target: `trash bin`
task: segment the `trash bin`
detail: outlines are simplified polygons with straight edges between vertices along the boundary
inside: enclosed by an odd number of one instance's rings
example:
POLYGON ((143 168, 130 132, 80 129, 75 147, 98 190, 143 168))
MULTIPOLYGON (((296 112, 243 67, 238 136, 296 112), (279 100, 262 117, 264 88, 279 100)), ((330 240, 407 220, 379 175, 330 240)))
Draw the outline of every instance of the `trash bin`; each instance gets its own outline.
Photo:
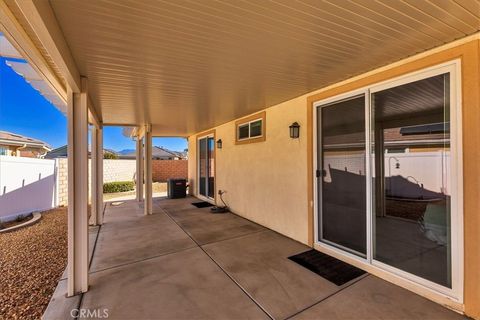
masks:
POLYGON ((185 198, 186 196, 186 179, 168 179, 167 184, 167 192, 168 198, 172 199, 179 198, 185 198))

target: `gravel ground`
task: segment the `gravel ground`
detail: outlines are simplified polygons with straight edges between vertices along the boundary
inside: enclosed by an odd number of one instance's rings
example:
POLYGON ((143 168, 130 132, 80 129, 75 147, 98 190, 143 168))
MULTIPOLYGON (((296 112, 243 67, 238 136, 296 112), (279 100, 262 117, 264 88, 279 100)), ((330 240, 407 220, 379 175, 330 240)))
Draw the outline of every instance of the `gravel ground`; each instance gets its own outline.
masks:
POLYGON ((0 234, 0 319, 39 319, 46 307, 66 266, 67 258, 67 208, 58 208, 42 213, 42 219, 34 225, 8 233, 0 234))

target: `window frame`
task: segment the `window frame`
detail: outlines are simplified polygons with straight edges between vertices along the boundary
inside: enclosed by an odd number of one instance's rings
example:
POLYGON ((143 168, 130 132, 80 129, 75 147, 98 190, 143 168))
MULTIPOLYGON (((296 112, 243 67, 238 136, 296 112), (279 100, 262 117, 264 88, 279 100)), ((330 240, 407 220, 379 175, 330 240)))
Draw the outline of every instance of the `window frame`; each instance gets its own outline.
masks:
POLYGON ((266 140, 266 113, 264 110, 263 112, 251 115, 251 116, 235 121, 235 144, 245 144, 250 143, 261 142, 266 140), (257 136, 251 136, 251 124, 261 120, 261 134, 257 136), (240 138, 240 128, 248 125, 248 137, 240 138))

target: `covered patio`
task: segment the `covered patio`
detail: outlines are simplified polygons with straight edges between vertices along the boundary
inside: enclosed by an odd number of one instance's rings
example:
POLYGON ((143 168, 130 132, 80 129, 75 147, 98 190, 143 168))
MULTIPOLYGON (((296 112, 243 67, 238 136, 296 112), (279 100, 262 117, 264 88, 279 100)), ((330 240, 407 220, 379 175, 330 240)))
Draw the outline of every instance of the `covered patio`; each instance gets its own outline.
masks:
MULTIPOLYGON (((453 318, 459 316, 441 306, 480 319, 480 239, 479 166, 480 150, 480 4, 476 1, 325 1, 165 1, 70 1, 0 0, 0 30, 60 101, 68 120, 68 267, 44 318, 63 318, 77 308, 91 312, 108 310, 109 318, 339 318, 453 318), (189 194, 214 205, 223 205, 222 193, 233 214, 211 215, 208 209, 192 208, 193 197, 182 200, 152 199, 152 137, 175 137, 188 138, 188 174, 189 194), (125 134, 136 141, 136 201, 103 204, 103 129, 107 126, 125 126, 125 134), (436 191, 442 202, 425 207, 396 240, 377 241, 377 218, 382 216, 387 198, 386 177, 400 175, 414 178, 416 189, 436 191), (442 144, 433 148, 429 130, 416 155, 432 152, 440 161, 436 172, 431 164, 415 175, 384 157, 388 150, 382 146, 387 130, 414 127, 428 128, 441 126, 442 144), (312 248, 369 272, 367 276, 338 287, 286 258, 312 248), (412 253, 411 266, 382 260, 375 250, 386 243, 387 258, 400 247, 412 253), (355 183, 339 177, 341 189, 333 189, 331 199, 325 197, 331 168, 355 178, 355 183), (407 231, 415 232, 425 242, 440 249, 433 264, 425 259, 431 252, 418 247, 407 231), (341 151, 339 165, 327 165, 323 152, 332 146, 341 151), (331 124, 330 130, 322 113, 336 103, 331 124), (338 238, 324 236, 325 225, 341 233, 338 238), (320 142, 329 135, 343 138, 330 145, 320 142), (433 277, 440 265, 445 271, 440 282, 433 277), (426 228, 425 215, 434 215, 431 229, 426 228), (358 237, 358 244, 344 244, 352 234, 358 237), (326 210, 339 219, 322 220, 326 210), (87 214, 91 176, 91 217, 87 214), (382 163, 392 164, 392 176, 382 163), (93 166, 88 166, 89 143, 93 166), (358 135, 359 141, 341 140, 358 135), (424 180, 436 181, 430 188, 424 180)), ((412 156, 410 146, 393 151, 412 156)), ((425 200, 415 193, 410 200, 425 200)))
POLYGON ((156 198, 153 203, 153 215, 144 215, 141 203, 134 201, 106 203, 104 223, 101 227, 93 227, 90 232, 90 247, 91 257, 89 266, 90 290, 82 295, 67 298, 65 280, 61 280, 43 319, 66 319, 71 317, 71 310, 87 310, 98 313, 89 317, 98 318, 106 311, 109 317, 116 319, 150 319, 154 318, 203 319, 355 319, 378 318, 417 319, 461 319, 460 315, 413 293, 368 274, 338 286, 293 262, 287 257, 310 249, 304 245, 234 214, 211 214, 209 208, 196 208, 191 203, 199 200, 193 197, 182 199, 156 198))

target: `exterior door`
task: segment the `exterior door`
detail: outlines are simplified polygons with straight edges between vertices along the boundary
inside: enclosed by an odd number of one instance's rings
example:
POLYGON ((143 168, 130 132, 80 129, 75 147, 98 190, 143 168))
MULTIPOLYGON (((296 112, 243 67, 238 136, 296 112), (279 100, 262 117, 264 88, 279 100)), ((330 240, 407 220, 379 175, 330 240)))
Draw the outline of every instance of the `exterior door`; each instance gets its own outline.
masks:
POLYGON ((316 173, 317 207, 316 244, 374 267, 380 271, 394 274, 462 302, 463 275, 462 270, 462 233, 463 225, 461 153, 461 110, 457 98, 457 61, 446 64, 323 101, 315 105, 317 131, 316 173))
POLYGON ((198 139, 198 148, 199 152, 198 161, 198 190, 199 196, 209 199, 213 199, 215 195, 215 143, 213 135, 209 135, 198 139))
POLYGON ((317 113, 319 126, 317 132, 319 173, 317 171, 319 196, 319 211, 320 216, 318 229, 319 233, 318 237, 321 241, 360 256, 366 257, 366 168, 365 157, 366 153, 365 136, 365 97, 362 95, 353 97, 319 107, 317 113))

